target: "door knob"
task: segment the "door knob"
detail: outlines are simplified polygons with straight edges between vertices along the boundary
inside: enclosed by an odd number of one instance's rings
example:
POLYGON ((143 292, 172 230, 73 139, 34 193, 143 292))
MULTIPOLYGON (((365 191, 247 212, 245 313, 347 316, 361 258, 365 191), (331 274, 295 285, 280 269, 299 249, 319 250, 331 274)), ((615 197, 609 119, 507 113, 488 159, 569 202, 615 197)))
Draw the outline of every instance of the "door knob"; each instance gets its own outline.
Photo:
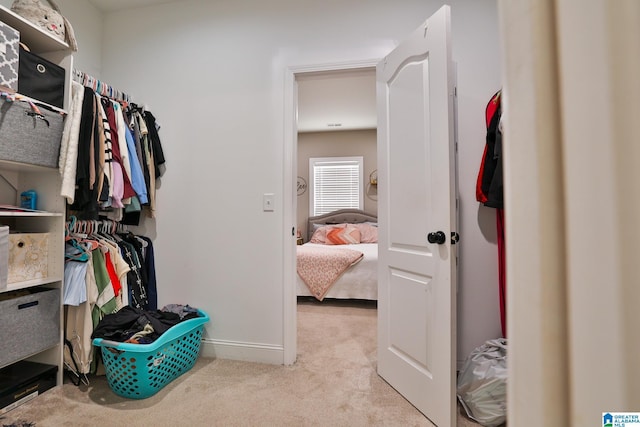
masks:
POLYGON ((440 231, 435 231, 437 232, 432 232, 428 234, 428 242, 430 243, 443 244, 446 242, 446 236, 444 232, 440 231))

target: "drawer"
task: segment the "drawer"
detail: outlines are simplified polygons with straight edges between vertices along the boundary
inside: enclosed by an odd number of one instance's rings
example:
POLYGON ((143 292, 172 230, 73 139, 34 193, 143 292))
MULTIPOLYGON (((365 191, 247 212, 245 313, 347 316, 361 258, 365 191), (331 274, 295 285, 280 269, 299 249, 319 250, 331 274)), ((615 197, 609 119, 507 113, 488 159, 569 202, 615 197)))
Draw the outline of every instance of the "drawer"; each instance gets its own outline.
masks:
POLYGON ((54 346, 60 342, 60 289, 36 288, 9 292, 0 294, 0 341, 2 348, 0 352, 0 367, 5 366, 45 350, 54 346))
POLYGON ((8 239, 8 271, 7 284, 49 277, 48 276, 48 262, 49 240, 49 233, 10 233, 8 239))

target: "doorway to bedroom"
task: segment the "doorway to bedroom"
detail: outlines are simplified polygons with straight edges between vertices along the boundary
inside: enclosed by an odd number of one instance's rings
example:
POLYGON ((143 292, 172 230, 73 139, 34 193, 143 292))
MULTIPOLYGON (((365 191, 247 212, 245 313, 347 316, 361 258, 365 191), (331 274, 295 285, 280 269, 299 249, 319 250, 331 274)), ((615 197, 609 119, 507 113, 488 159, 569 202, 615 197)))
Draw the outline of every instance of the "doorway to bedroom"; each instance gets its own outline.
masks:
MULTIPOLYGON (((375 357, 377 341, 377 239, 375 239, 377 210, 377 154, 376 79, 374 66, 359 68, 295 73, 297 92, 296 148, 295 152, 296 222, 299 250, 312 250, 311 246, 322 246, 362 252, 362 257, 345 271, 322 278, 304 279, 296 273, 296 286, 298 356, 303 357, 310 351, 332 351, 327 339, 345 343, 353 339, 359 350, 338 352, 343 360, 353 360, 363 351, 375 357), (357 222, 358 231, 349 236, 351 245, 326 245, 326 235, 321 228, 332 228, 357 222), (318 194, 335 199, 335 206, 329 201, 330 210, 318 211, 318 194), (353 214, 349 217, 334 217, 331 213, 345 210, 353 214), (354 159, 360 159, 360 168, 347 165, 354 159), (353 182, 357 182, 356 188, 344 189, 353 182), (322 193, 318 187, 322 184, 326 186, 322 193)), ((375 374, 375 365, 370 369, 375 374)))

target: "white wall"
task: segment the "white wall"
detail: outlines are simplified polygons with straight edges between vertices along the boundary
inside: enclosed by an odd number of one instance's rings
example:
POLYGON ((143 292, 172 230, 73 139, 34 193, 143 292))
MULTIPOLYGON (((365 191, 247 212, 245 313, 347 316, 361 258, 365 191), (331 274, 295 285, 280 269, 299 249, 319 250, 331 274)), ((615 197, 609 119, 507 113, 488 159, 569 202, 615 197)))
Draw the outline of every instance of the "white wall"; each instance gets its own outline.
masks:
POLYGON ((459 364, 475 347, 483 344, 485 340, 501 337, 498 288, 498 263, 495 210, 479 205, 475 198, 475 184, 485 143, 485 108, 490 98, 501 86, 501 73, 500 40, 496 1, 491 0, 477 1, 462 1, 452 3, 452 28, 453 58, 457 65, 458 109, 458 179, 460 203, 460 225, 461 245, 459 250, 458 301, 458 360, 459 364))
MULTIPOLYGON (((207 343, 215 343, 220 356, 273 361, 282 360, 283 326, 282 288, 284 240, 291 225, 282 223, 284 74, 286 67, 381 58, 444 3, 438 0, 322 2, 276 0, 269 2, 251 2, 190 0, 105 15, 102 61, 87 58, 85 68, 94 67, 108 83, 133 94, 136 101, 147 103, 159 120, 168 167, 158 189, 158 219, 146 221, 144 231, 155 237, 160 303, 188 303, 205 309, 212 317, 206 333, 207 343), (276 193, 276 212, 262 212, 262 193, 276 193)), ((501 86, 496 0, 450 1, 452 8, 453 55, 458 67, 460 195, 461 199, 459 299, 459 359, 463 359, 477 345, 500 334, 497 286, 497 258, 494 211, 478 206, 474 194, 475 179, 484 146, 484 108, 490 96, 501 86)), ((71 10, 65 13, 79 29, 84 24, 74 20, 71 10)))
MULTIPOLYGON (((57 0, 56 3, 58 4, 64 15, 70 22, 74 31, 78 45, 78 51, 74 53, 74 67, 87 73, 97 78, 101 78, 102 66, 103 21, 103 14, 94 6, 86 0, 57 0)), ((42 3, 48 4, 46 0, 42 3)))

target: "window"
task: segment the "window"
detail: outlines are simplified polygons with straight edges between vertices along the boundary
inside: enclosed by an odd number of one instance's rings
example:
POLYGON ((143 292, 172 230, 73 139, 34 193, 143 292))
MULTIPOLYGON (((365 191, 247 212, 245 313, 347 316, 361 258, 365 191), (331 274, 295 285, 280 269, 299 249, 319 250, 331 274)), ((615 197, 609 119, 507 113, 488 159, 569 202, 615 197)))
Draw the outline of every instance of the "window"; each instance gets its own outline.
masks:
POLYGON ((363 157, 354 157, 309 158, 310 203, 310 212, 312 216, 320 215, 340 209, 351 208, 362 209, 363 199, 363 157))

